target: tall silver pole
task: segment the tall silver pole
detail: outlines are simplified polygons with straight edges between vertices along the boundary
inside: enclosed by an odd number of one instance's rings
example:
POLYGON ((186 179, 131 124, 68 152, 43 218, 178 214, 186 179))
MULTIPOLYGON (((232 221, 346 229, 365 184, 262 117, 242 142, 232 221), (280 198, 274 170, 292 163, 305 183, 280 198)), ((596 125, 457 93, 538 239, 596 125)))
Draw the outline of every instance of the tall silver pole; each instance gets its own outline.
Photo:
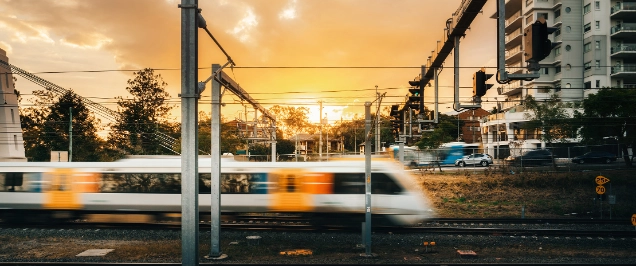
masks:
POLYGON ((73 120, 72 107, 69 107, 69 149, 68 158, 68 162, 72 162, 72 137, 73 139, 72 130, 72 122, 73 120))
POLYGON ((199 219, 198 204, 198 178, 197 119, 198 113, 197 104, 198 92, 197 85, 198 75, 197 71, 198 63, 197 45, 198 41, 197 24, 198 0, 182 0, 181 5, 181 88, 181 115, 182 121, 181 164, 182 170, 181 174, 182 222, 182 265, 198 265, 199 230, 198 223, 199 219))
POLYGON ((434 119, 434 123, 439 123, 438 116, 439 111, 438 106, 439 101, 438 97, 439 93, 439 89, 438 84, 439 86, 438 78, 439 70, 438 68, 434 68, 434 74, 435 92, 435 108, 434 119))
POLYGON ((365 241, 365 251, 366 256, 372 256, 371 251, 371 148, 371 141, 370 137, 371 135, 372 119, 370 111, 371 106, 371 102, 365 102, 365 170, 365 230, 363 238, 365 241))
POLYGON ((271 146, 271 150, 272 162, 276 162, 277 160, 276 155, 277 157, 276 147, 277 143, 276 142, 276 121, 272 121, 271 124, 271 146))
MULTIPOLYGON (((211 101, 211 184, 211 241, 209 258, 217 258, 222 256, 220 246, 220 226, 221 204, 221 193, 220 189, 221 177, 221 168, 220 133, 221 107, 221 85, 217 79, 217 77, 212 78, 211 101)), ((221 67, 219 64, 212 64, 212 74, 213 76, 220 71, 221 67)))
POLYGON ((455 111, 459 111, 461 108, 460 109, 459 88, 459 55, 459 50, 460 40, 461 36, 454 36, 454 50, 453 48, 454 56, 454 103, 453 107, 455 111))
POLYGON ((319 130, 320 135, 319 138, 319 158, 321 162, 322 160, 322 147, 323 143, 322 138, 322 101, 319 101, 320 106, 319 113, 320 111, 319 117, 320 115, 319 130))

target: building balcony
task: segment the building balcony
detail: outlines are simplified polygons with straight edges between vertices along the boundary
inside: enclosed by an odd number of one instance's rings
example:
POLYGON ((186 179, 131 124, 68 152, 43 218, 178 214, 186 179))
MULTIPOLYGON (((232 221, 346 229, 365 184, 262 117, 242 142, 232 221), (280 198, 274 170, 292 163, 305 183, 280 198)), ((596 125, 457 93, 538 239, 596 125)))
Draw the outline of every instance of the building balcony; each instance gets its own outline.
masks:
POLYGON ((616 66, 611 67, 611 76, 614 78, 619 78, 626 79, 632 78, 636 79, 636 64, 626 64, 622 65, 616 66))
POLYGON ((522 73, 525 68, 525 67, 521 61, 518 62, 518 63, 506 65, 506 69, 507 69, 509 73, 514 74, 518 74, 522 73))
POLYGON ((611 47, 611 56, 617 58, 636 57, 636 44, 620 44, 622 45, 618 45, 611 47))
POLYGON ((511 49, 506 50, 505 55, 505 59, 506 63, 510 63, 517 62, 521 61, 522 59, 523 50, 521 49, 521 45, 519 45, 511 49))
POLYGON ((500 95, 509 95, 516 94, 521 92, 523 88, 523 81, 519 80, 514 80, 516 81, 513 81, 508 84, 503 85, 497 88, 499 96, 500 95))
POLYGON ((519 28, 519 29, 506 35, 505 37, 506 47, 513 47, 521 45, 522 41, 523 32, 522 28, 519 28))
POLYGON ((519 10, 519 11, 507 19, 506 18, 505 25, 506 33, 509 33, 518 29, 522 27, 522 21, 521 10, 519 10))
POLYGON ((624 24, 617 25, 611 28, 611 37, 615 38, 630 39, 636 39, 636 23, 622 23, 624 24))
POLYGON ((611 8, 611 16, 610 14, 611 19, 625 19, 633 17, 636 13, 636 2, 622 2, 624 3, 619 3, 612 7, 611 8))

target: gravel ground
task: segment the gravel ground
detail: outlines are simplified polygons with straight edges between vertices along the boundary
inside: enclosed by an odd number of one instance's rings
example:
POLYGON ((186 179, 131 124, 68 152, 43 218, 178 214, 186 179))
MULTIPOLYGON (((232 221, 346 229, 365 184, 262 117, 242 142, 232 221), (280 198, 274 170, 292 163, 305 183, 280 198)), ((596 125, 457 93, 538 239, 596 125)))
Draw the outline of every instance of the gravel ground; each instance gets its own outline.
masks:
MULTIPOLYGON (((223 260, 207 260, 203 257, 209 253, 210 231, 200 231, 200 255, 202 263, 223 264, 380 264, 497 263, 541 263, 636 264, 636 238, 542 237, 459 235, 374 233, 372 237, 372 258, 364 257, 365 249, 357 247, 362 241, 360 233, 347 233, 331 231, 318 232, 225 231, 221 232, 221 251, 229 257, 223 260), (457 250, 473 250, 477 256, 460 257, 457 250), (435 248, 425 249, 422 242, 435 242, 435 248), (247 236, 261 236, 259 241, 246 240, 247 236)), ((0 229, 0 262, 166 262, 181 262, 180 231, 95 229, 66 230, 56 229, 0 229), (89 249, 114 249, 104 256, 80 257, 75 255, 89 249)))

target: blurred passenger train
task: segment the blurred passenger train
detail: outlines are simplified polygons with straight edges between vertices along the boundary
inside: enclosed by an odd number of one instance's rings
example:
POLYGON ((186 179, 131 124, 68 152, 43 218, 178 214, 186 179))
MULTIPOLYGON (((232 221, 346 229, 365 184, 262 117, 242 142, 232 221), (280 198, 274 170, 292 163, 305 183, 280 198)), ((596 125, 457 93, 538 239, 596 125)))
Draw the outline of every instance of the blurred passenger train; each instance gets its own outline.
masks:
MULTIPOLYGON (((181 161, 178 157, 170 159, 126 159, 114 162, 0 162, 0 218, 5 220, 36 217, 43 220, 52 217, 80 218, 86 214, 105 213, 130 213, 161 214, 181 212, 181 161)), ((306 215, 317 220, 334 220, 338 218, 343 221, 356 222, 364 221, 365 194, 365 165, 363 160, 316 162, 240 162, 223 160, 221 164, 221 214, 263 213, 294 213, 306 215)), ((390 160, 373 160, 372 165, 371 185, 372 193, 372 215, 374 222, 402 225, 413 224, 434 217, 434 210, 413 176, 403 170, 401 166, 390 160)), ((199 160, 199 211, 203 214, 210 213, 211 159, 199 160)))

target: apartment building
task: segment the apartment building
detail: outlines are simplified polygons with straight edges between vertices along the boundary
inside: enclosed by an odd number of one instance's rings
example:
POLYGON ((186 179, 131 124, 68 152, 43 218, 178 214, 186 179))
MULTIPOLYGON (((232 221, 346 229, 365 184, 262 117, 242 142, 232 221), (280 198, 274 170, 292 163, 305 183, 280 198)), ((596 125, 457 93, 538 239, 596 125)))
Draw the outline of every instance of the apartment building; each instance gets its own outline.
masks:
MULTIPOLYGON (((482 120, 482 141, 488 152, 498 158, 506 157, 509 148, 518 148, 529 149, 546 147, 540 139, 541 132, 522 129, 522 124, 527 120, 522 101, 528 94, 538 100, 547 99, 551 93, 556 93, 564 102, 578 102, 603 87, 636 87, 636 15, 636 0, 629 1, 601 0, 510 0, 506 3, 505 42, 505 62, 508 73, 525 73, 524 38, 523 34, 530 25, 542 17, 546 20, 548 27, 557 28, 550 38, 556 45, 549 56, 540 62, 540 78, 529 81, 515 81, 497 88, 497 98, 501 111, 482 120)), ((496 13, 491 18, 497 18, 496 13)))
POLYGON ((0 90, 2 93, 2 97, 0 100, 0 122, 3 126, 0 129, 0 161, 26 161, 25 152, 22 134, 17 96, 15 92, 12 72, 9 66, 9 60, 4 50, 0 49, 0 60, 4 63, 0 63, 0 90))

